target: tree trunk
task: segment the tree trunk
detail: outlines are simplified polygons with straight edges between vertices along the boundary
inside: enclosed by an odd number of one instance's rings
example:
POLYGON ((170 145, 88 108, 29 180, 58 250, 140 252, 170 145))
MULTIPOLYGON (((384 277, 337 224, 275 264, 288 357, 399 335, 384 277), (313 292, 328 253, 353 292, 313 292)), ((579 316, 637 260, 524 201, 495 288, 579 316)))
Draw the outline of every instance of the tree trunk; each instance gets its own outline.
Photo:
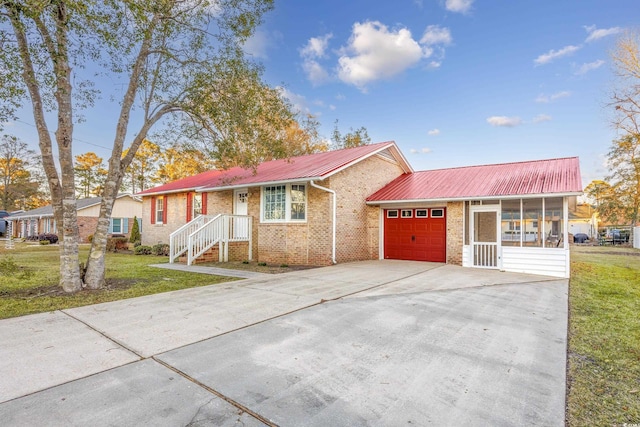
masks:
MULTIPOLYGON (((62 232, 60 248, 60 284, 66 292, 74 292, 83 288, 79 272, 77 213, 76 208, 73 168, 73 160, 71 156, 72 130, 73 131, 70 73, 67 51, 66 29, 65 22, 58 22, 55 42, 43 22, 37 18, 33 18, 45 43, 48 52, 54 64, 56 79, 56 99, 58 103, 58 129, 56 139, 59 146, 59 155, 62 175, 62 179, 58 174, 53 156, 52 143, 44 113, 43 102, 27 38, 17 8, 10 8, 9 15, 22 61, 24 80, 31 99, 34 119, 38 133, 43 166, 50 187, 54 219, 62 232), (71 168, 71 176, 64 176, 71 168)), ((63 3, 59 4, 56 20, 63 21, 67 18, 63 3)))
POLYGON ((117 196, 120 179, 112 178, 110 173, 108 180, 105 182, 97 227, 94 233, 90 251, 87 262, 87 267, 84 279, 86 286, 90 289, 100 289, 105 285, 106 281, 105 273, 106 269, 105 257, 106 253, 106 246, 108 235, 109 224, 112 212, 113 206, 117 196))

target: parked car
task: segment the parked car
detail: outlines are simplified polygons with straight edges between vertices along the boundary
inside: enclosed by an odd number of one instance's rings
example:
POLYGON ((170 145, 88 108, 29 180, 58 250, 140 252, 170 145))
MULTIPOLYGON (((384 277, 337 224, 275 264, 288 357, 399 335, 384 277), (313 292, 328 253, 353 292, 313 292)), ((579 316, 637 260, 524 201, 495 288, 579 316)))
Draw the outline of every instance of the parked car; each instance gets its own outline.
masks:
POLYGON ((589 239, 588 235, 584 233, 578 233, 574 235, 573 238, 574 243, 584 243, 588 241, 589 239))
POLYGON ((0 237, 4 237, 7 229, 7 221, 2 218, 4 218, 10 215, 9 214, 6 210, 0 210, 0 237))

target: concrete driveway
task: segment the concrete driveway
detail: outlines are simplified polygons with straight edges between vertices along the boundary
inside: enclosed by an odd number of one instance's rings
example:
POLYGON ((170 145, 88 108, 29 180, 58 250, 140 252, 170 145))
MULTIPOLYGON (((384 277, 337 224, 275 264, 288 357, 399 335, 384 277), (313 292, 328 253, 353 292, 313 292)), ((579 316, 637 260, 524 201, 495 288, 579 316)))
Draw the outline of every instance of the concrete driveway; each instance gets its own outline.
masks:
POLYGON ((396 261, 369 261, 296 272, 0 321, 0 418, 4 425, 320 425, 564 425, 567 312, 567 280, 427 263, 396 261))

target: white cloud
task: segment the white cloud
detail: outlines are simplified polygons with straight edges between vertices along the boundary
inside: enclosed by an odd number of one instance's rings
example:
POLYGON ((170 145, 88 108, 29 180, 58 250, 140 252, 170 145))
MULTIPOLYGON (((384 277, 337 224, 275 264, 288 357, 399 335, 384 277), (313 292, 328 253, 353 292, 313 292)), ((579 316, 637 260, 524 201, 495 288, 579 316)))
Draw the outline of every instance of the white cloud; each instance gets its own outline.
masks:
POLYGON ((333 36, 330 32, 323 36, 310 38, 305 46, 300 50, 300 54, 303 60, 302 67, 311 83, 315 85, 318 85, 327 81, 330 77, 328 71, 319 63, 318 59, 325 57, 329 41, 333 36))
POLYGON ((362 89, 369 83, 376 80, 389 78, 400 73, 419 62, 425 55, 423 49, 412 37, 411 32, 407 29, 389 30, 388 27, 377 21, 354 24, 348 46, 342 50, 337 69, 339 79, 346 83, 352 84, 362 89))
POLYGON ((540 123, 553 120, 552 119, 552 117, 546 114, 540 114, 533 118, 533 123, 540 123))
POLYGON ((585 74, 602 66, 605 62, 604 60, 596 60, 596 61, 589 63, 583 63, 575 73, 577 75, 581 75, 585 74))
POLYGON ((450 11, 454 12, 465 13, 470 9, 474 1, 475 0, 445 0, 445 8, 450 11))
POLYGON ((297 94, 290 91, 286 88, 279 85, 276 89, 280 92, 280 96, 288 100, 292 105, 295 112, 310 113, 310 110, 306 98, 302 95, 297 94))
POLYGON ((584 26, 584 27, 588 34, 588 36, 585 41, 590 42, 612 35, 618 34, 622 32, 624 28, 618 27, 613 27, 606 29, 597 29, 595 25, 590 26, 584 26))
POLYGON ((440 130, 436 128, 433 129, 428 131, 428 135, 433 136, 439 135, 440 134, 440 130))
POLYGON ((548 52, 539 56, 534 61, 535 65, 543 65, 549 63, 555 59, 569 55, 579 50, 582 47, 580 46, 569 45, 559 50, 551 50, 548 52))
POLYGON ((307 59, 303 61, 302 67, 306 74, 309 81, 314 85, 318 85, 328 81, 330 77, 328 72, 320 63, 315 60, 311 59, 307 59))
POLYGON ((265 59, 269 57, 267 51, 271 48, 275 47, 278 41, 282 39, 282 33, 277 32, 268 33, 264 31, 258 30, 244 43, 243 48, 246 53, 255 57, 265 59))
POLYGON ((432 152, 432 149, 425 147, 418 150, 419 149, 410 149, 410 153, 413 154, 427 154, 432 152))
POLYGON ((425 30, 424 34, 420 40, 420 43, 429 46, 438 44, 447 45, 451 44, 452 40, 451 34, 449 29, 445 27, 441 27, 437 25, 429 25, 425 30))
POLYGON ((341 100, 339 101, 345 100, 347 99, 345 95, 341 93, 338 93, 335 97, 336 100, 341 100))
POLYGON ((522 124, 522 120, 518 117, 496 116, 492 116, 487 119, 487 123, 493 126, 500 127, 513 127, 518 126, 522 124))
POLYGON ((439 67, 444 56, 444 46, 452 42, 451 34, 449 29, 435 25, 428 26, 419 42, 414 39, 409 29, 405 28, 391 29, 378 21, 368 21, 363 23, 355 23, 348 44, 340 50, 337 71, 338 78, 344 82, 359 87, 362 91, 366 90, 366 85, 377 80, 390 78, 417 64, 423 59, 431 57, 437 49, 438 58, 432 61, 428 66, 433 69, 439 67))
POLYGON ((330 104, 329 107, 330 110, 332 111, 336 110, 336 106, 332 104, 330 104))
POLYGON ((333 37, 332 32, 320 37, 313 37, 309 39, 306 45, 302 48, 300 52, 301 56, 308 58, 320 58, 324 57, 327 49, 329 40, 333 37))
POLYGON ((536 102, 541 103, 547 103, 555 101, 559 99, 571 96, 571 92, 569 91, 562 91, 550 95, 540 94, 535 100, 536 102))

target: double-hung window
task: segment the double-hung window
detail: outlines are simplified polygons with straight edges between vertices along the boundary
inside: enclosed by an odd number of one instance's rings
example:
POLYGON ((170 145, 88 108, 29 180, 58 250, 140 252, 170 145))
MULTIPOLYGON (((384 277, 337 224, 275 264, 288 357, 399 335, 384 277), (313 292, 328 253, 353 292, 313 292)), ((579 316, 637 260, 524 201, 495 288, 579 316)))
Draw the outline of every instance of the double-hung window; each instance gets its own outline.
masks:
POLYGON ((128 227, 128 218, 111 218, 109 226, 109 234, 127 234, 129 230, 128 227))
POLYGON ((193 195, 192 207, 193 211, 192 214, 192 218, 195 218, 203 213, 203 200, 202 193, 197 193, 193 195))
POLYGON ((156 206, 155 207, 155 222, 161 224, 164 222, 164 197, 160 196, 155 199, 156 206))
POLYGON ((262 222, 302 222, 306 221, 306 204, 307 196, 305 184, 283 184, 279 185, 265 186, 262 189, 262 222))

